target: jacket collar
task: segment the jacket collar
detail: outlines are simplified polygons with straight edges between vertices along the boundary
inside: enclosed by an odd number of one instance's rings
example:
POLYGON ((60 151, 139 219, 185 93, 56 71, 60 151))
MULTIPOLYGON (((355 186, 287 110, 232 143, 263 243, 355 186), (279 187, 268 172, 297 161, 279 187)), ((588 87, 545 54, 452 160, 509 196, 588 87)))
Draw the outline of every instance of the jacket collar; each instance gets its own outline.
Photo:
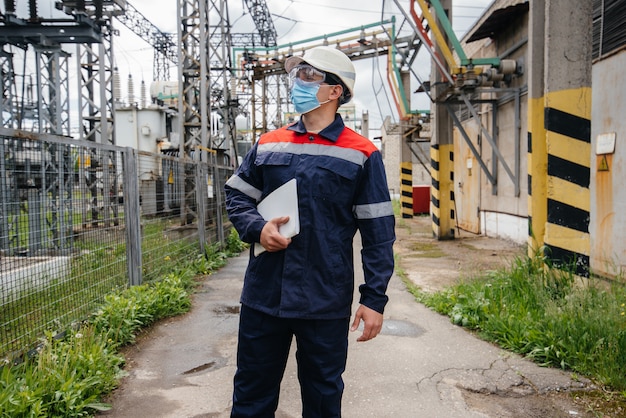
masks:
MULTIPOLYGON (((341 114, 337 113, 333 122, 325 128, 320 131, 319 135, 326 139, 336 142, 339 136, 345 127, 341 114)), ((307 133, 307 130, 303 122, 301 117, 297 122, 289 126, 287 129, 295 132, 300 135, 303 135, 307 133)))

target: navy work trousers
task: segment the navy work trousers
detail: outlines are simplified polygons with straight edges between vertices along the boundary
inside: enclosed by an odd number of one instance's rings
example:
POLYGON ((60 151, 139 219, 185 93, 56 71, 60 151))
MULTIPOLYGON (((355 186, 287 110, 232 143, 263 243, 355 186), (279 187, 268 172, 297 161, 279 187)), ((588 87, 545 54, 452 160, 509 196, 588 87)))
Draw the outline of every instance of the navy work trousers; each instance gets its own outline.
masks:
POLYGON ((342 375, 345 369, 347 357, 349 318, 334 320, 316 320, 280 318, 268 315, 245 306, 241 306, 237 358, 237 369, 234 380, 233 406, 230 417, 253 417, 257 418, 274 417, 278 404, 281 383, 285 369, 293 336, 296 338, 297 349, 296 356, 303 408, 302 417, 307 418, 328 418, 341 417, 341 402, 344 386, 342 375))

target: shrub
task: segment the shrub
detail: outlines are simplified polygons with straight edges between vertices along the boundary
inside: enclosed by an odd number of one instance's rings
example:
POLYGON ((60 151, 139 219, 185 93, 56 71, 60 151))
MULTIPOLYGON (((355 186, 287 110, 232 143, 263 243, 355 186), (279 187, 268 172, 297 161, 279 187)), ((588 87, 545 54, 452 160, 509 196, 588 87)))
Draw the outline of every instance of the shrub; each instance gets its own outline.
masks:
POLYGON ((123 374, 121 367, 124 362, 123 357, 115 353, 107 341, 106 336, 95 331, 94 327, 86 326, 79 331, 71 333, 63 339, 56 339, 50 336, 42 340, 36 356, 20 364, 3 367, 0 377, 0 409, 2 417, 40 417, 59 416, 72 417, 91 416, 96 410, 106 410, 111 407, 98 401, 101 396, 116 387, 119 379, 123 374))

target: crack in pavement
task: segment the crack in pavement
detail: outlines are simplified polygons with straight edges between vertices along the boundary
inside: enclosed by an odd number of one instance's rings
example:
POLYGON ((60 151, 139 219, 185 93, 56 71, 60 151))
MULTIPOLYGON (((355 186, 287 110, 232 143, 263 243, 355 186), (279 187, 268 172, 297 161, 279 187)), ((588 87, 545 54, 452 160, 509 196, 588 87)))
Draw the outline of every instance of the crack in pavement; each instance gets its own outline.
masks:
POLYGON ((533 380, 533 376, 525 375, 516 365, 519 359, 512 359, 514 364, 509 364, 509 358, 500 358, 491 362, 488 368, 448 368, 440 370, 419 380, 416 384, 419 392, 426 383, 431 382, 436 386, 443 384, 452 386, 475 393, 512 397, 523 397, 533 395, 544 394, 550 392, 565 392, 584 389, 589 382, 577 382, 567 379, 554 379, 550 385, 538 386, 533 380))

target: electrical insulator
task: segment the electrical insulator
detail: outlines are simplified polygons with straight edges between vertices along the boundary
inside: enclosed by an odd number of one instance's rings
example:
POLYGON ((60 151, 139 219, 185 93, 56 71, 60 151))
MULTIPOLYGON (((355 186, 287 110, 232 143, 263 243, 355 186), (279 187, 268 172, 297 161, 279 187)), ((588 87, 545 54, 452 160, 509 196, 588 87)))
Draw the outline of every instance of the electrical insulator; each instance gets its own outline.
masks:
POLYGON ((512 74, 516 71, 517 65, 517 64, 515 60, 501 60, 499 69, 502 74, 507 75, 512 74))
POLYGON ((128 81, 128 95, 129 105, 131 105, 131 106, 135 103, 134 88, 134 83, 132 77, 133 76, 129 74, 128 81))
POLYGON ((114 68, 113 79, 113 87, 114 101, 119 102, 121 101, 121 83, 119 71, 117 67, 114 68))
POLYGON ((140 104, 141 108, 145 108, 146 107, 147 99, 147 92, 146 85, 144 80, 141 81, 140 96, 140 104))

